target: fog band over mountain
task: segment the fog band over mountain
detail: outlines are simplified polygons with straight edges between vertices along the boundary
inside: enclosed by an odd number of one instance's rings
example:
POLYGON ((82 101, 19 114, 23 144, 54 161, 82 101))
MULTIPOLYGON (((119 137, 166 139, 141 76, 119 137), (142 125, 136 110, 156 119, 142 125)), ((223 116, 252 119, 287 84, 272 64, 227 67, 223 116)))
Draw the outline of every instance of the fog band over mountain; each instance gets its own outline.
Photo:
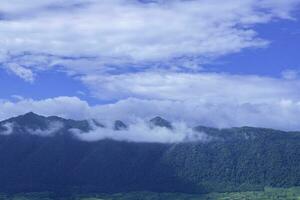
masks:
POLYGON ((2 132, 1 130, 0 135, 9 135, 13 133, 13 125, 14 127, 13 123, 4 123, 1 128, 2 128, 2 132))
POLYGON ((38 129, 27 128, 26 131, 33 135, 44 136, 52 136, 61 130, 64 126, 64 124, 58 121, 53 121, 55 122, 50 122, 47 128, 46 129, 36 128, 38 129))
POLYGON ((176 122, 172 123, 160 117, 155 117, 148 121, 142 119, 138 119, 134 122, 127 124, 119 120, 113 122, 107 121, 104 123, 94 120, 85 120, 81 121, 69 120, 57 117, 46 117, 38 115, 34 113, 29 113, 0 122, 0 135, 26 134, 44 137, 52 137, 58 135, 69 135, 83 141, 90 142, 98 141, 108 139, 119 141, 138 142, 161 143, 168 143, 191 142, 201 141, 204 142, 208 141, 212 138, 200 131, 196 131, 182 122, 176 122))
POLYGON ((81 140, 86 141, 92 142, 93 141, 97 141, 105 139, 110 139, 119 141, 140 142, 168 143, 186 142, 201 141, 205 142, 210 139, 205 133, 201 132, 197 132, 192 129, 188 127, 183 123, 173 123, 173 128, 171 129, 165 127, 161 127, 157 126, 153 127, 149 126, 149 123, 143 120, 139 120, 131 125, 127 129, 119 130, 114 130, 110 127, 99 127, 93 126, 92 131, 84 132, 78 129, 72 129, 70 130, 75 136, 81 140))

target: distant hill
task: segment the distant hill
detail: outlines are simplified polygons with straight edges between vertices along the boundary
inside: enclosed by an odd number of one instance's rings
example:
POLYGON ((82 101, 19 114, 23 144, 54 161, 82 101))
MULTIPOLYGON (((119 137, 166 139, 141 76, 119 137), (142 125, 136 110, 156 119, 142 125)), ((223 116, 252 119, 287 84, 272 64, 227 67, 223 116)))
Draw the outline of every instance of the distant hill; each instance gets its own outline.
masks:
MULTIPOLYGON (((300 186, 300 132, 287 132, 269 129, 247 127, 223 129, 218 129, 201 126, 194 127, 195 132, 203 132, 213 139, 206 141, 194 141, 170 144, 156 143, 140 143, 116 141, 107 139, 93 142, 87 142, 77 139, 69 130, 76 129, 86 132, 93 129, 90 122, 85 120, 81 121, 70 120, 54 116, 46 117, 30 113, 0 122, 0 191, 7 192, 24 192, 41 191, 70 192, 74 191, 110 193, 138 191, 171 192, 204 193, 215 191, 229 191, 261 189, 265 186, 280 187, 300 186)), ((171 130, 173 129, 172 123, 160 117, 151 119, 148 125, 164 127, 171 130)), ((130 126, 121 121, 117 120, 113 124, 114 131, 127 130, 130 126)), ((94 121, 92 126, 105 127, 102 123, 94 121)))

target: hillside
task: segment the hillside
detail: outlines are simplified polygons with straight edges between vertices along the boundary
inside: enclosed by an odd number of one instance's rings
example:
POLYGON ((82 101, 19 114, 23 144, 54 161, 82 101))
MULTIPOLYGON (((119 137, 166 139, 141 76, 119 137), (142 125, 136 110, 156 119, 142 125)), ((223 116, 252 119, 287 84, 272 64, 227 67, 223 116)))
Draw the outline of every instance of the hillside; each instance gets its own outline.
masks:
MULTIPOLYGON (((75 137, 69 130, 77 128, 84 132, 93 129, 88 121, 81 121, 69 120, 57 117, 44 117, 31 113, 0 122, 0 192, 27 192, 50 191, 59 193, 84 192, 113 193, 139 191, 195 193, 206 193, 210 192, 260 190, 266 186, 277 187, 300 186, 300 133, 248 127, 224 129, 217 129, 200 126, 193 128, 199 132, 205 132, 210 139, 205 141, 192 141, 176 143, 141 143, 106 139, 90 142, 83 141, 75 137), (48 125, 60 121, 59 129, 54 128, 49 131, 48 125)), ((156 119, 157 123, 152 120, 151 125, 172 129, 171 122, 156 119)), ((127 125, 118 120, 117 128, 128 129, 127 125)), ((100 127, 105 127, 100 123, 93 123, 100 127)))

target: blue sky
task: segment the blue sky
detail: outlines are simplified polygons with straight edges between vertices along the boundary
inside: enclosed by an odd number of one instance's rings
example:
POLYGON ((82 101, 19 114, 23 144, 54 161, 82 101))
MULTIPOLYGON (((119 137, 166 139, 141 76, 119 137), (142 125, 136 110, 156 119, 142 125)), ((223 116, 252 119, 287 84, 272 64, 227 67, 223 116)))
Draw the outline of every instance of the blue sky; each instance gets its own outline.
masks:
MULTIPOLYGON (((300 49, 300 21, 299 23, 300 16, 297 12, 293 15, 296 20, 278 21, 267 24, 256 26, 255 29, 260 37, 267 39, 272 43, 268 47, 259 49, 252 49, 244 50, 240 52, 224 56, 212 61, 212 63, 206 64, 203 65, 207 71, 226 72, 236 74, 253 74, 278 77, 282 76, 282 72, 286 70, 300 70, 300 59, 299 55, 300 49)), ((2 69, 0 72, 1 77, 0 84, 3 85, 9 85, 9 87, 3 87, 0 98, 10 98, 14 95, 19 95, 26 98, 41 99, 59 96, 79 96, 92 104, 104 103, 89 95, 88 89, 79 81, 69 76, 63 72, 51 71, 47 71, 39 73, 34 83, 23 82, 25 81, 17 76, 2 69)))
POLYGON ((1 87, 0 98, 0 119, 30 111, 34 111, 45 115, 59 115, 72 118, 101 118, 131 120, 159 115, 178 121, 185 121, 189 123, 223 127, 251 125, 292 130, 299 129, 298 116, 300 112, 300 79, 300 59, 298 53, 300 49, 300 0, 246 0, 242 2, 233 0, 194 0, 190 1, 176 0, 138 1, 133 0, 73 1, 46 0, 42 2, 34 0, 29 0, 26 4, 20 0, 13 0, 0 5, 1 18, 0 23, 0 83, 1 87), (283 123, 280 116, 286 119, 283 123))
POLYGON ((257 31, 262 38, 266 38, 272 43, 267 48, 259 49, 253 49, 247 50, 237 54, 227 56, 221 59, 225 63, 221 70, 227 71, 232 73, 251 74, 257 74, 261 75, 274 76, 276 77, 281 76, 282 71, 287 70, 299 70, 300 68, 299 64, 300 62, 299 54, 298 53, 300 49, 299 45, 300 43, 300 15, 297 11, 293 16, 298 20, 292 21, 279 21, 268 24, 255 27, 257 31))

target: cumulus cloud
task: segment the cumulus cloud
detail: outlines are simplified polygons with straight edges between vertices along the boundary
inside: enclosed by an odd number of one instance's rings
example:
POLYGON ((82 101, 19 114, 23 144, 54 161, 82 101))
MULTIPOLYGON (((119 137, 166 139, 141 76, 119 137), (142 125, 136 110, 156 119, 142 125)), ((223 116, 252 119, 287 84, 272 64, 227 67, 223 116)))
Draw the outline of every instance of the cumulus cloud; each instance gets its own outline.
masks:
MULTIPOLYGON (((8 2, 2 2, 0 6, 0 12, 2 16, 0 23, 0 61, 4 66, 11 63, 15 64, 36 70, 42 70, 55 67, 61 67, 69 73, 82 74, 88 74, 113 68, 144 67, 146 63, 151 63, 145 67, 153 68, 155 64, 178 58, 186 58, 189 64, 192 58, 199 58, 215 57, 240 51, 246 48, 252 48, 265 47, 269 42, 258 36, 253 26, 262 23, 267 23, 276 19, 292 19, 291 11, 298 6, 300 0, 245 0, 241 1, 231 0, 194 0, 190 1, 180 0, 161 0, 149 1, 127 0, 104 0, 100 1, 92 0, 49 0, 43 1, 31 0, 25 2, 21 0, 13 0, 8 2)), ((33 81, 27 69, 25 73, 26 80, 33 81)), ((191 65, 181 64, 186 67, 191 65)))
POLYGON ((157 115, 161 115, 172 121, 177 120, 183 121, 190 126, 203 125, 213 127, 222 128, 246 126, 262 127, 279 129, 284 130, 300 130, 299 122, 300 108, 300 101, 284 100, 276 102, 254 103, 245 103, 227 102, 225 103, 193 101, 181 101, 159 100, 144 100, 131 98, 131 99, 122 100, 114 104, 104 105, 97 107, 97 113, 101 116, 110 113, 107 117, 113 119, 118 118, 126 120, 133 120, 137 117, 145 118, 149 118, 157 115))
POLYGON ((5 119, 14 116, 21 115, 25 113, 33 111, 33 112, 48 116, 56 115, 67 118, 81 119, 85 119, 90 118, 90 114, 91 108, 87 102, 83 101, 76 97, 67 97, 61 96, 63 97, 59 97, 39 100, 27 99, 23 99, 18 101, 14 101, 0 100, 0 119, 5 119))
POLYGON ((88 132, 83 132, 78 129, 72 129, 70 130, 75 136, 81 140, 91 142, 106 139, 111 139, 119 141, 140 142, 168 143, 172 143, 194 141, 208 141, 210 140, 209 136, 204 133, 200 132, 196 132, 189 128, 183 123, 173 123, 173 129, 171 130, 167 128, 163 127, 150 127, 148 122, 142 120, 138 120, 130 125, 129 129, 116 131, 111 128, 96 128, 88 132))
POLYGON ((255 126, 288 130, 300 130, 299 116, 300 114, 300 94, 299 96, 300 82, 298 79, 289 80, 285 79, 246 75, 241 76, 228 74, 205 73, 197 74, 177 73, 173 74, 143 73, 136 74, 119 75, 108 77, 93 77, 93 81, 89 83, 94 94, 101 98, 106 98, 117 99, 114 103, 92 106, 77 97, 60 97, 41 100, 23 99, 16 102, 4 101, 0 101, 0 119, 4 119, 10 116, 22 114, 29 111, 33 111, 45 115, 57 115, 63 117, 78 119, 96 119, 100 121, 112 121, 119 119, 130 124, 138 119, 149 119, 155 116, 161 116, 172 121, 183 121, 189 126, 203 125, 217 127, 221 128, 225 127, 242 126, 255 126))

